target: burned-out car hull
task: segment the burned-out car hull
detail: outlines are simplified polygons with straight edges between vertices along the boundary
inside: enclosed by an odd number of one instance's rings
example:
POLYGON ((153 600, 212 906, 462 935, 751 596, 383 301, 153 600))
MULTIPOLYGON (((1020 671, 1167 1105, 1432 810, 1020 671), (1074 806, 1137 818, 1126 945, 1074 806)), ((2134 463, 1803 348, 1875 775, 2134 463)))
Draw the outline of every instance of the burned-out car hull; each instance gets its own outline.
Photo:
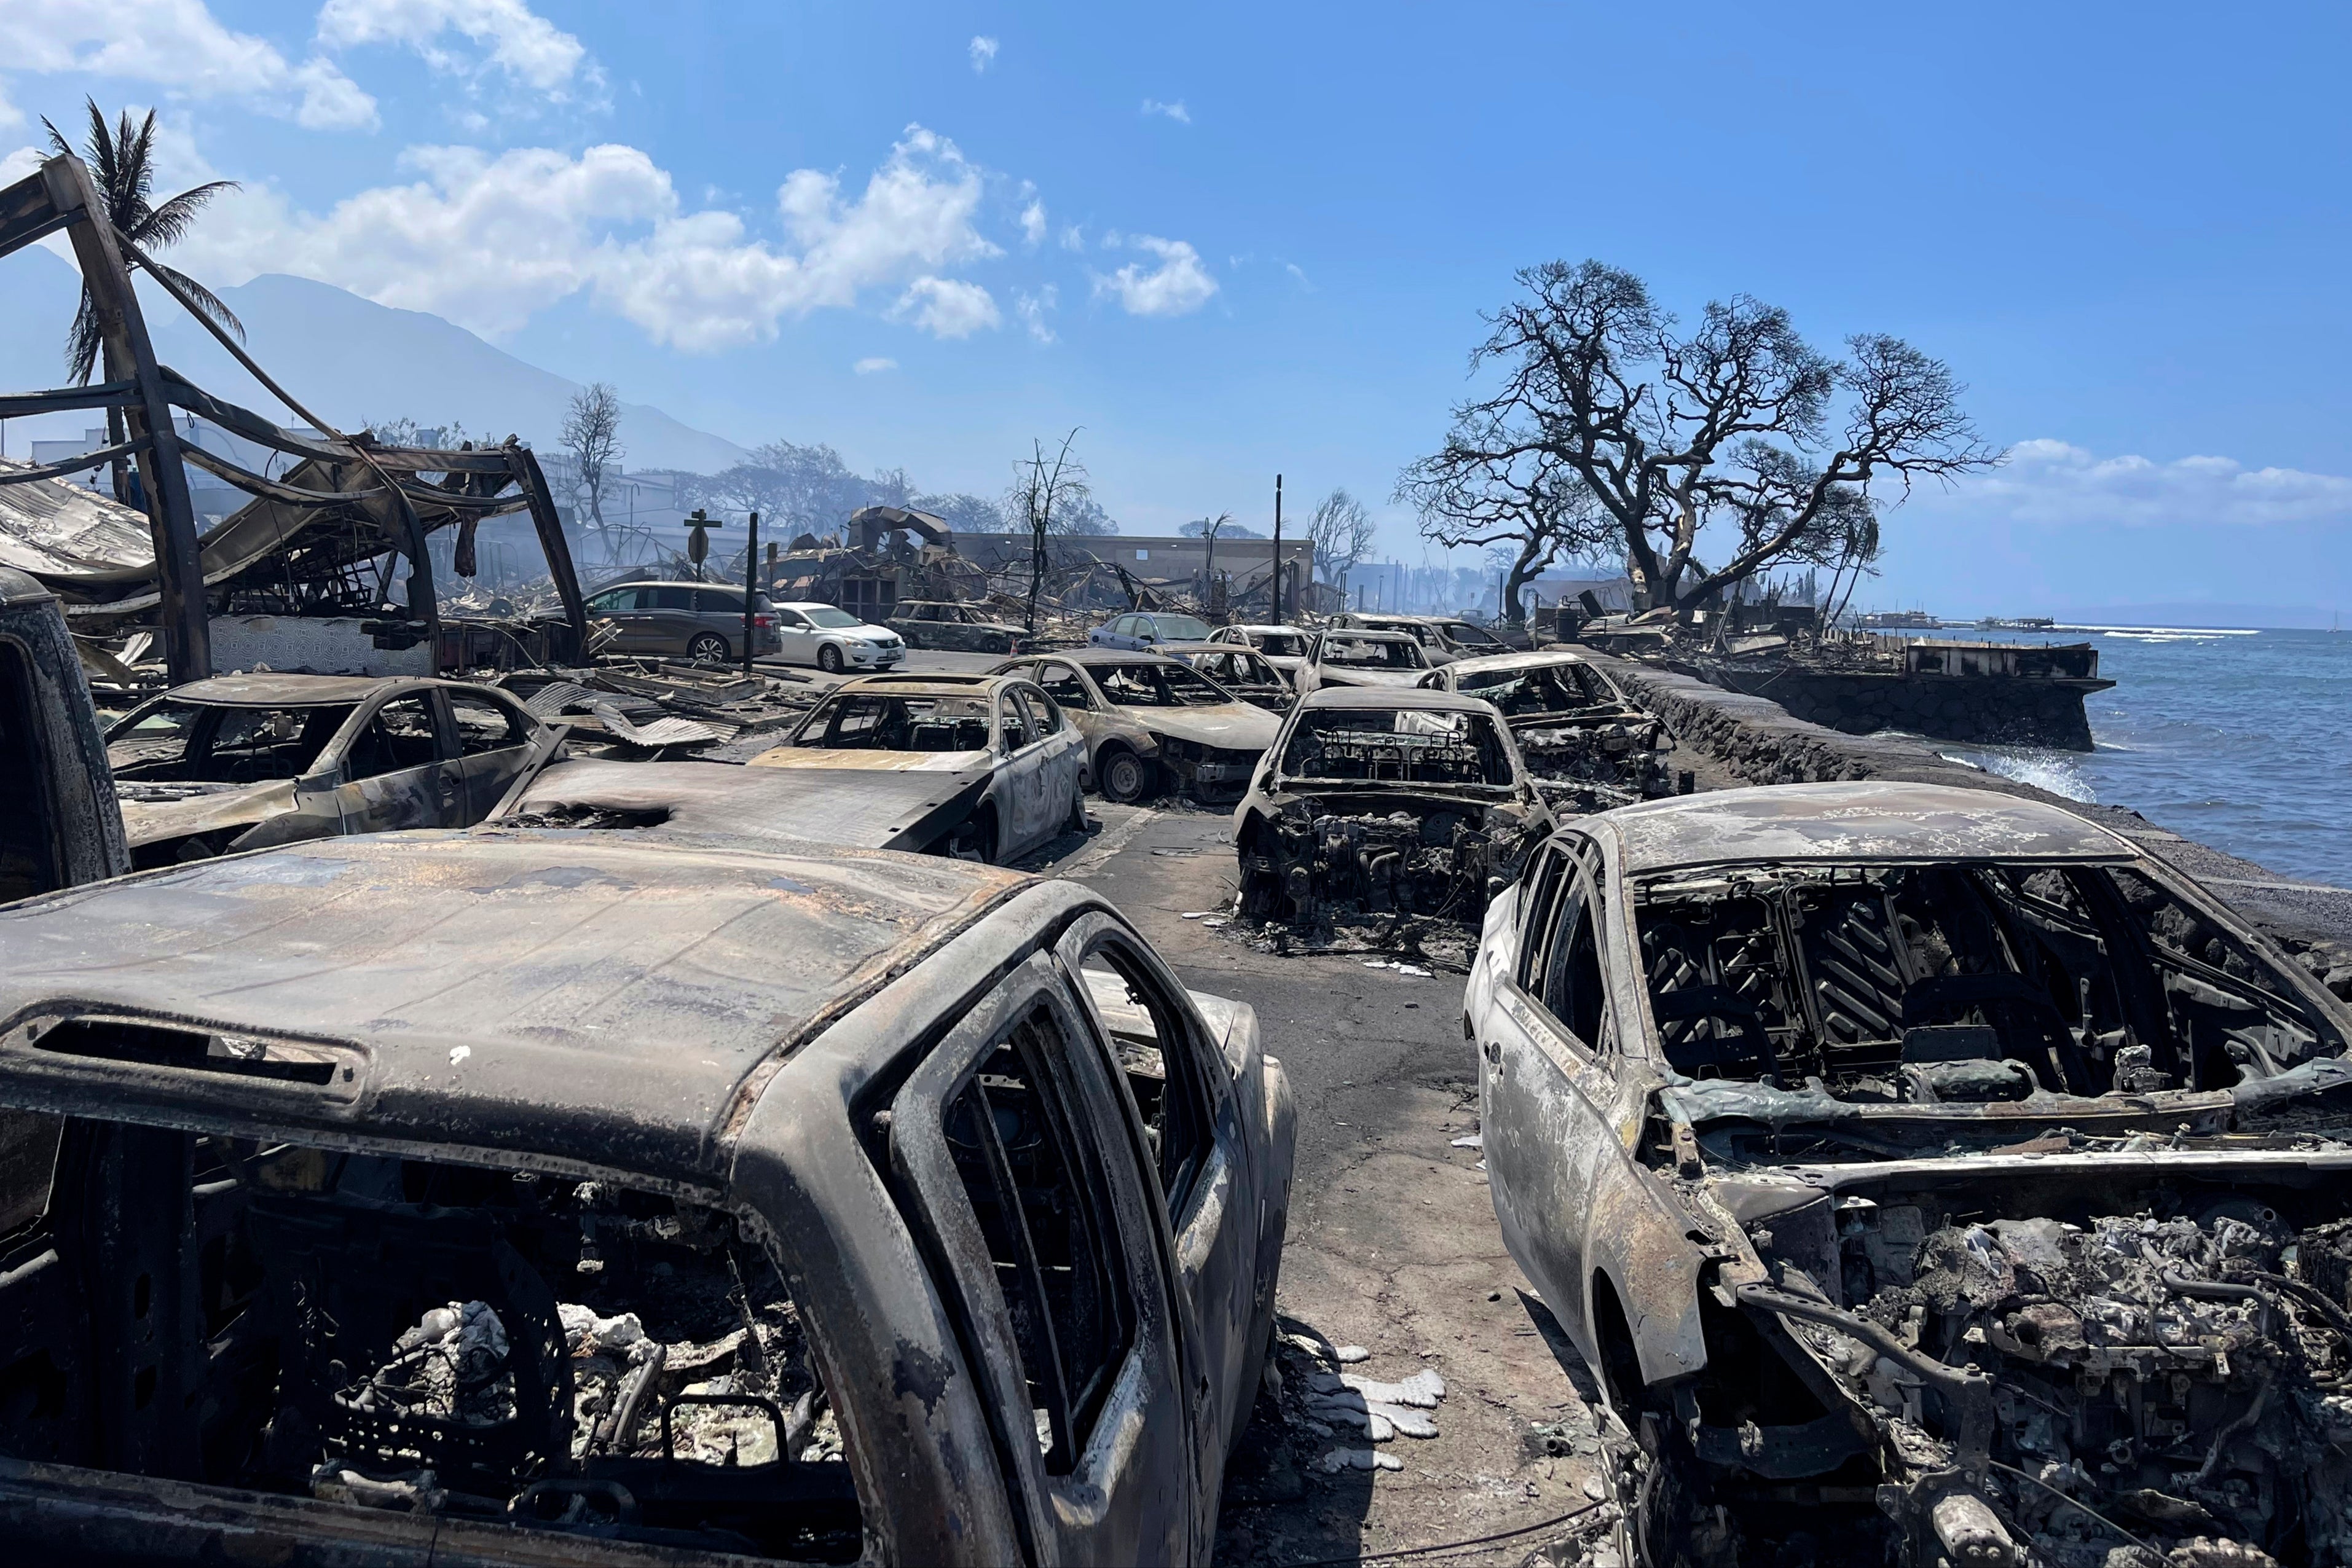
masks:
POLYGON ((1571 787, 1559 795, 1576 798, 1580 809, 1589 810, 1672 794, 1675 783, 1660 752, 1672 744, 1662 721, 1626 696, 1617 685, 1572 649, 1462 657, 1422 678, 1423 686, 1475 695, 1495 704, 1511 727, 1530 771, 1540 780, 1571 787))
POLYGON ((992 673, 1020 675, 1041 685, 1085 739, 1087 781, 1106 798, 1128 803, 1171 792, 1213 804, 1234 800, 1243 792, 1260 756, 1273 740, 1279 724, 1271 715, 1239 700, 1185 664, 1158 655, 1094 648, 1006 662, 992 673), (1103 682, 1121 670, 1180 672, 1214 699, 1196 706, 1154 706, 1120 702, 1103 682))
POLYGON ((2054 808, 1979 791, 1869 784, 1730 791, 1584 818, 1547 845, 1489 918, 1465 1009, 1479 1049, 1484 1143, 1504 1238, 1638 1438, 1625 1458, 1632 1552, 1655 1564, 1775 1561, 2040 1563, 2181 1563, 2346 1562, 2352 1428, 2337 1413, 2352 1354, 2340 1132, 2352 1119, 2346 1009, 2221 906, 2118 838, 2054 808))
POLYGON ((0 1263, 0 1361, 27 1395, 0 1403, 0 1529, 23 1561, 611 1563, 1207 1562, 1223 1460, 1246 1416, 1270 1320, 1290 1167, 1289 1094, 1245 1008, 1189 995, 1116 914, 1076 886, 907 855, 496 828, 332 841, 130 878, 0 909, 0 1115, 8 1228, 0 1263))
POLYGON ((1326 689, 1300 699, 1234 818, 1242 915, 1248 921, 1315 931, 1343 924, 1423 917, 1476 924, 1496 889, 1516 878, 1528 852, 1551 830, 1553 819, 1491 706, 1447 694, 1326 689))

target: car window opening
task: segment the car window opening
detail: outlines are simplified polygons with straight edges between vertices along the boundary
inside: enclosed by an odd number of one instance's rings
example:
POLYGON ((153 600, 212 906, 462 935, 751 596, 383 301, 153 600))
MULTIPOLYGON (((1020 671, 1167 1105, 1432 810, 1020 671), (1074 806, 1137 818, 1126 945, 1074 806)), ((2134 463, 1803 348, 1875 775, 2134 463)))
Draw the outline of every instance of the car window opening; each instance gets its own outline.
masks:
POLYGON ((1619 702, 1589 666, 1574 664, 1559 664, 1530 668, 1476 672, 1459 677, 1455 690, 1491 703, 1507 716, 1555 714, 1619 702))
POLYGON ((1381 709, 1331 708, 1302 712, 1283 755, 1281 771, 1286 777, 1306 779, 1454 785, 1509 788, 1514 782, 1512 762, 1497 727, 1486 714, 1412 708, 1381 709))
POLYGON ((1792 1091, 1812 1082, 1839 1102, 1927 1103, 2021 1101, 2039 1092, 2088 1096, 2226 1088, 2344 1047, 2240 942, 2151 880, 2126 867, 2022 865, 1817 865, 1649 877, 1635 886, 1633 902, 1653 1010, 1670 1066, 1689 1077, 1754 1081, 1792 1091))
POLYGON ((605 1183, 87 1120, 0 1112, 0 1445, 6 1456, 385 1509, 708 1551, 849 1563, 863 1546, 859 1498, 797 1307, 772 1260, 725 1212, 605 1183))
POLYGON ((947 753, 984 750, 989 747, 991 705, 986 695, 928 696, 855 693, 835 695, 808 716, 790 743, 803 747, 947 753))
POLYGON ((1133 1096, 1160 1179, 1160 1191, 1171 1215, 1181 1220, 1194 1184, 1213 1148, 1212 1099, 1204 1073, 1176 1008, 1143 976, 1139 962, 1112 947, 1101 947, 1088 956, 1080 973, 1133 1096))
POLYGON ((56 812, 43 772, 43 749, 36 743, 40 731, 35 705, 39 699, 32 664, 14 643, 0 640, 0 903, 52 890, 63 881, 56 812))
POLYGON ((1418 670, 1429 667, 1419 644, 1408 638, 1395 640, 1326 635, 1319 655, 1320 664, 1350 668, 1418 670))
POLYGON ((835 607, 812 604, 799 607, 801 612, 811 623, 819 628, 835 630, 853 628, 862 624, 857 617, 835 607))
POLYGON ((1051 1011, 1040 1005, 1024 1016, 956 1092, 943 1125, 959 1176, 982 1231, 1022 1361, 1040 1450, 1049 1473, 1070 1474, 1088 1439, 1093 1423, 1133 1342, 1136 1318, 1100 1152, 1079 1126, 1078 1092, 1068 1077, 1068 1042, 1051 1011))
POLYGON ((1108 702, 1120 706, 1167 707, 1221 705, 1232 700, 1229 695, 1196 672, 1181 664, 1140 664, 1096 665, 1092 674, 1108 702))
MULTIPOLYGON (((355 710, 353 705, 273 707, 236 707, 164 699, 131 716, 109 734, 109 764, 121 779, 147 782, 247 784, 301 777, 312 769, 320 753, 355 710)), ((431 721, 417 704, 430 761, 431 721)))

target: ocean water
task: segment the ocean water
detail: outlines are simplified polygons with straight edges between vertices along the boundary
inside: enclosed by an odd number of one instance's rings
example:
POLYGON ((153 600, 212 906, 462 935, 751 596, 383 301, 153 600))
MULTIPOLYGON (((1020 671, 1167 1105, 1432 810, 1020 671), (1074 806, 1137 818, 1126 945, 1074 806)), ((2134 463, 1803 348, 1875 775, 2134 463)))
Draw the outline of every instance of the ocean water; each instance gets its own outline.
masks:
POLYGON ((2026 747, 1976 747, 1933 742, 1940 752, 2074 799, 2131 808, 2163 827, 2259 863, 2288 879, 2352 887, 2352 632, 2117 629, 2037 637, 2005 632, 1984 634, 2003 641, 2091 642, 2099 650, 2101 675, 2119 683, 2085 704, 2096 749, 2088 755, 2026 747))

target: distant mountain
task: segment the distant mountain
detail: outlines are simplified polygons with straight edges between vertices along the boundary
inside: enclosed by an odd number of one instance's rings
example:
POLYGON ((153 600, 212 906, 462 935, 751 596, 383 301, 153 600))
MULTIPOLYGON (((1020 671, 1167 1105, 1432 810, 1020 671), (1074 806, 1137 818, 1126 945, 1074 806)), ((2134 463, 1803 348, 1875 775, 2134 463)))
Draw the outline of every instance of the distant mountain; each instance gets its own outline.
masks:
MULTIPOLYGON (((379 305, 331 285, 284 275, 265 275, 217 292, 247 327, 246 349, 277 381, 322 417, 350 430, 372 419, 408 417, 427 424, 454 419, 474 435, 515 433, 542 450, 557 448, 566 406, 580 384, 528 363, 437 316, 379 305)), ((36 248, 5 261, 8 308, 0 313, 0 386, 12 391, 55 385, 63 381, 61 344, 78 295, 79 277, 70 265, 36 248)), ((159 359, 217 395, 290 423, 290 417, 194 322, 152 287, 141 289, 159 359)), ((719 436, 688 427, 655 407, 625 403, 622 434, 627 468, 716 472, 744 457, 744 449, 719 436)))

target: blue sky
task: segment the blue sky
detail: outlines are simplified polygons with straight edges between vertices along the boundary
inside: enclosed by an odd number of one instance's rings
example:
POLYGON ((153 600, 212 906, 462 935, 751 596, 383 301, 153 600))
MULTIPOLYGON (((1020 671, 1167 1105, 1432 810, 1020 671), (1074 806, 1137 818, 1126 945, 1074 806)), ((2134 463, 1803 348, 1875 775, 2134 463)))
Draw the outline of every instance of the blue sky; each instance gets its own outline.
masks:
POLYGON ((1892 330, 1953 363, 1985 435, 2016 452, 2001 474, 1892 513, 1881 602, 2018 612, 2095 604, 2218 601, 2352 609, 2352 434, 2347 434, 2346 14, 2339 6, 2234 14, 2168 6, 1812 7, 1766 21, 1754 6, 1538 6, 564 5, 550 0, 329 0, 321 6, 194 0, 0 0, 0 151, 80 100, 161 106, 176 176, 232 175, 248 186, 175 260, 215 283, 290 270, 460 322, 524 358, 740 441, 829 441, 856 467, 905 465, 924 486, 996 492, 1029 439, 1073 427, 1106 504, 1136 533, 1221 509, 1262 525, 1277 469, 1296 497, 1343 484, 1380 507, 1391 551, 1418 559, 1410 517, 1385 503, 1398 466, 1438 442, 1480 324, 1524 264, 1592 256, 1635 269, 1680 310, 1740 290, 1785 305, 1817 340, 1892 330))

